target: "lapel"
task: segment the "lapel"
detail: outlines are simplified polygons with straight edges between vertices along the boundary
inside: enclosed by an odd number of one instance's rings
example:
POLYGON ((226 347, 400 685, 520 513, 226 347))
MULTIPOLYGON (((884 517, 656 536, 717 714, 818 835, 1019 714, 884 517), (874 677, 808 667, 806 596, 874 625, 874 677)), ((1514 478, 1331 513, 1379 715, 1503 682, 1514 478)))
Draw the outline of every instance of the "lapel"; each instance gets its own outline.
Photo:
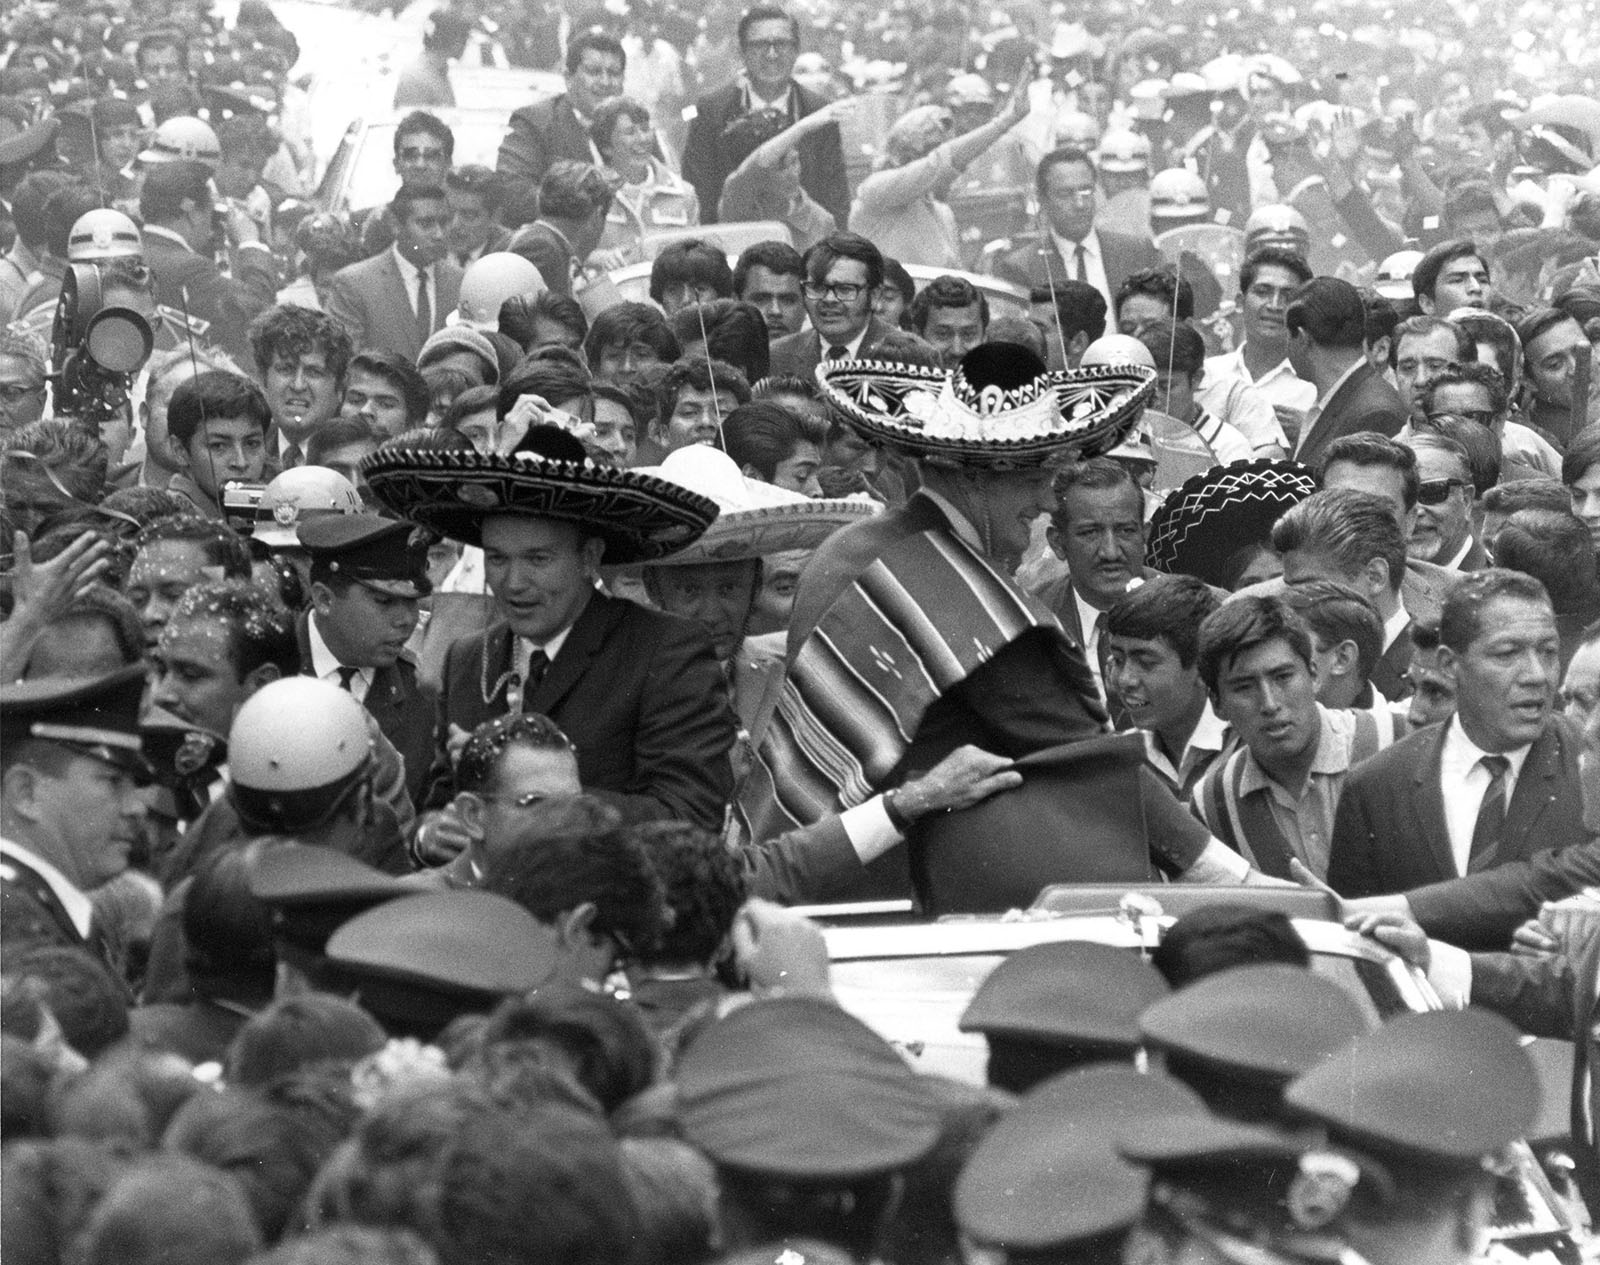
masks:
POLYGON ((584 675, 593 659, 600 653, 610 632, 623 616, 626 602, 609 598, 597 591, 590 598, 537 689, 524 700, 524 710, 549 715, 584 675))
POLYGON ((1408 623, 1392 644, 1383 654, 1375 667, 1370 681, 1388 701, 1399 701, 1408 697, 1413 692, 1407 675, 1412 652, 1411 623, 1408 623))
POLYGON ((1498 858, 1504 862, 1529 853, 1525 843, 1545 811, 1558 797, 1562 767, 1562 736, 1556 723, 1550 723, 1531 749, 1508 805, 1503 844, 1513 845, 1515 855, 1503 851, 1498 858))
POLYGON ((1369 365, 1363 363, 1332 395, 1300 447, 1296 460, 1307 461, 1320 456, 1322 447, 1326 445, 1330 431, 1335 429, 1348 402, 1364 387, 1367 377, 1374 372, 1369 365))
MULTIPOLYGON (((416 342, 416 320, 412 305, 412 298, 407 292, 405 284, 391 249, 386 249, 379 257, 381 264, 382 288, 386 292, 382 297, 382 312, 394 325, 396 329, 403 332, 409 345, 414 344, 412 356, 421 348, 416 342)), ((431 296, 437 310, 437 296, 431 296)))
POLYGON ((1069 581, 1064 590, 1064 600, 1060 603, 1056 613, 1064 628, 1080 648, 1086 647, 1085 631, 1082 626, 1077 605, 1075 589, 1069 581))
MULTIPOLYGON (((1437 724, 1432 727, 1426 748, 1417 762, 1412 775, 1412 794, 1406 802, 1439 879, 1459 877, 1446 826, 1440 777, 1442 750, 1447 724, 1437 724)), ((1404 832, 1397 832, 1397 837, 1404 838, 1404 832)))

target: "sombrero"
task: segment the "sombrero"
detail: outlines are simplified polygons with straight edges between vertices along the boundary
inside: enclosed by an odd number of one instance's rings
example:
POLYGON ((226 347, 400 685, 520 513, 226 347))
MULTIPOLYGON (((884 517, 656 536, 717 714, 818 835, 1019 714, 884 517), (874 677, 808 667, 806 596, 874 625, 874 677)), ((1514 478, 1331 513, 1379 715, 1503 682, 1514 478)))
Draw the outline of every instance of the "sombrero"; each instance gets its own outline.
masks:
POLYGON ((483 520, 500 515, 552 519, 577 524, 606 542, 604 561, 613 565, 657 560, 694 542, 718 516, 716 502, 677 484, 634 471, 597 465, 587 460, 558 460, 523 451, 501 456, 462 451, 397 449, 375 452, 362 463, 362 471, 373 494, 397 515, 435 530, 445 537, 479 547, 483 520))
POLYGON ((661 561, 665 565, 687 565, 748 560, 787 550, 813 549, 839 528, 875 515, 883 507, 867 499, 817 499, 744 476, 728 454, 703 443, 673 450, 659 467, 635 470, 675 484, 714 501, 721 509, 716 519, 696 541, 661 561))
POLYGON ((999 470, 1037 468, 1101 454, 1115 447, 1135 423, 1154 388, 1155 372, 1138 365, 1118 364, 1051 372, 1028 350, 1008 343, 984 344, 968 353, 953 371, 859 359, 824 362, 815 371, 825 397, 867 435, 926 462, 955 467, 999 470))
POLYGON ((1318 483, 1310 469, 1296 462, 1258 459, 1216 467, 1189 478, 1163 503, 1151 520, 1146 561, 1155 571, 1191 575, 1217 587, 1226 587, 1225 565, 1244 545, 1268 540, 1273 525, 1287 510, 1317 491, 1318 483))

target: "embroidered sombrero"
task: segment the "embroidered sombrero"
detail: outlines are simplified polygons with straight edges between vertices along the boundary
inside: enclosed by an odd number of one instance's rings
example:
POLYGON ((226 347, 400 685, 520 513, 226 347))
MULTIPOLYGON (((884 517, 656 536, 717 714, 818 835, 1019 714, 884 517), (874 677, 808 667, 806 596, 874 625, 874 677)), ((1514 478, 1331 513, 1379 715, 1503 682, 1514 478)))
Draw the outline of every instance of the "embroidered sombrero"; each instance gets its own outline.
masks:
POLYGON ((706 444, 694 444, 671 452, 659 467, 635 470, 640 474, 650 474, 712 499, 721 509, 716 519, 698 539, 661 561, 663 565, 687 565, 748 560, 787 550, 813 549, 840 527, 874 516, 883 507, 867 499, 812 499, 793 491, 746 477, 727 454, 706 444))
POLYGON ((1012 344, 984 344, 968 353, 954 370, 862 360, 823 362, 815 371, 825 397, 866 434, 922 460, 942 465, 1003 470, 1041 467, 1101 454, 1115 447, 1135 423, 1154 389, 1155 372, 1139 365, 1115 364, 1052 372, 1028 350, 1012 344))
POLYGON ((604 562, 609 565, 654 561, 695 541, 718 516, 716 502, 674 483, 634 471, 599 465, 587 460, 560 460, 523 450, 502 456, 455 450, 394 449, 375 452, 362 463, 362 471, 374 495, 396 514, 461 542, 480 546, 483 520, 500 515, 553 519, 577 524, 606 541, 604 562))
POLYGON ((1145 561, 1158 572, 1191 575, 1217 587, 1227 587, 1226 566, 1239 550, 1253 543, 1269 544, 1272 527, 1287 510, 1317 491, 1317 480, 1309 468, 1291 461, 1256 459, 1216 467, 1187 479, 1157 510, 1151 521, 1145 561))

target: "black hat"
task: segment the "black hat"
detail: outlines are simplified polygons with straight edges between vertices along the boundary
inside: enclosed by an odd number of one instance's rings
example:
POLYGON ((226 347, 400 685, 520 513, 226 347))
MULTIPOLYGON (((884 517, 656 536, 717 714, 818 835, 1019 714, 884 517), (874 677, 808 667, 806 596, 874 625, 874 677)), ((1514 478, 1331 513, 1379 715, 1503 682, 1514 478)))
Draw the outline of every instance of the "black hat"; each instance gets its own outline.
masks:
POLYGON ((1258 459, 1219 466, 1189 478, 1159 507, 1151 519, 1145 559, 1152 568, 1165 573, 1190 575, 1216 587, 1227 587, 1234 577, 1227 574, 1228 562, 1251 543, 1269 544, 1272 527, 1286 511, 1317 491, 1317 480, 1309 468, 1294 462, 1258 459))
POLYGON ((364 513, 349 515, 324 515, 301 520, 296 530, 298 542, 311 553, 313 563, 324 562, 331 572, 391 596, 414 600, 430 594, 432 587, 427 575, 428 533, 414 524, 364 513))
POLYGON ((135 773, 145 771, 139 717, 146 676, 143 665, 132 665, 99 677, 42 677, 0 686, 0 744, 7 745, 32 738, 56 742, 135 773))
POLYGON ((676 1070, 678 1114, 686 1138, 717 1163, 746 1173, 789 1180, 844 1184, 902 1169, 927 1154, 939 1139, 942 1119, 938 1100, 884 1039, 832 1002, 798 996, 757 1001, 737 1009, 700 1033, 682 1054, 676 1070))
POLYGON ((250 859, 248 881, 251 894, 271 908, 275 938, 290 948, 292 957, 320 958, 331 935, 346 922, 375 905, 413 894, 414 888, 335 849, 285 842, 262 846, 250 859))

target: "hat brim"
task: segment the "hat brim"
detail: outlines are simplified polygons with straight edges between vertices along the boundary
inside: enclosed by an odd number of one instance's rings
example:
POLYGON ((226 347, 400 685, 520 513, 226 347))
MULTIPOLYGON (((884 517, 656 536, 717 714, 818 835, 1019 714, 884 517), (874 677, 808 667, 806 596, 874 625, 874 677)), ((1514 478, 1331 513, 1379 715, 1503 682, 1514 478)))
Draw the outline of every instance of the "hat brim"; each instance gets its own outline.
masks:
POLYGON ((1268 542, 1273 525, 1291 507, 1315 493, 1319 484, 1309 468, 1294 462, 1259 459, 1217 467, 1190 478, 1167 499, 1152 518, 1146 556, 1147 565, 1160 572, 1193 576, 1216 587, 1227 587, 1226 566, 1241 548, 1253 542, 1268 542))
POLYGON ((659 560, 695 542, 717 518, 718 507, 712 500, 666 480, 589 462, 550 461, 528 453, 506 456, 450 451, 396 449, 376 452, 363 461, 361 471, 373 495, 397 515, 462 543, 481 547, 484 520, 505 516, 570 522, 605 541, 604 563, 612 565, 659 560))
MULTIPOLYGON (((843 360, 820 363, 815 374, 825 397, 870 438, 927 462, 959 468, 1035 469, 1102 454, 1118 446, 1137 421, 1154 390, 1155 371, 1133 364, 1101 365, 1044 374, 1011 401, 985 402, 985 412, 979 413, 952 391, 954 373, 938 369, 866 360, 843 360), (1029 404, 1014 403, 1022 393, 1033 397, 1029 404)), ((984 396, 999 388, 983 388, 984 396)))
POLYGON ((433 591, 431 583, 402 579, 383 580, 354 576, 350 576, 349 579, 367 588, 389 596, 406 600, 419 600, 430 595, 433 591))
POLYGON ((660 565, 691 565, 750 560, 785 551, 816 548, 838 529, 874 516, 882 508, 875 502, 839 499, 818 499, 790 505, 767 506, 748 510, 725 512, 692 544, 661 560, 660 565))

